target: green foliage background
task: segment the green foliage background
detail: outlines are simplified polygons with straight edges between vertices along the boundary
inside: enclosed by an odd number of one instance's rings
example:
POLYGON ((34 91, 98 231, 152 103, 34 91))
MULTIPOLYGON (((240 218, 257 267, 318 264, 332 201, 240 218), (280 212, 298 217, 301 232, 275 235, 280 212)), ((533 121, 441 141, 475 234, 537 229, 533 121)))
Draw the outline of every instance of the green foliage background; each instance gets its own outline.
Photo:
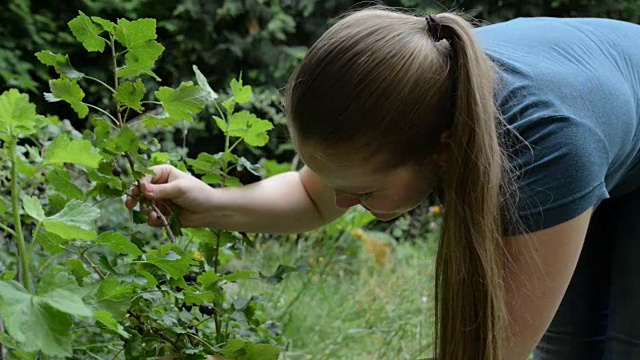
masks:
MULTIPOLYGON (((348 10, 375 4, 406 7, 422 11, 463 10, 480 19, 496 22, 522 16, 578 16, 607 17, 640 23, 640 0, 459 0, 453 1, 409 0, 381 1, 335 0, 115 0, 76 0, 56 1, 34 0, 5 0, 0 19, 0 92, 12 87, 40 95, 46 89, 49 76, 45 68, 39 66, 33 54, 41 49, 47 48, 54 52, 68 53, 88 72, 103 72, 106 77, 108 68, 98 57, 77 51, 72 38, 66 30, 66 23, 80 11, 114 21, 119 17, 132 19, 148 17, 158 19, 158 41, 168 49, 155 71, 165 84, 178 84, 191 76, 191 65, 196 64, 204 74, 212 74, 209 80, 215 90, 224 88, 232 76, 242 71, 246 82, 253 84, 256 94, 253 105, 260 116, 281 124, 283 120, 279 111, 278 90, 283 87, 290 72, 302 57, 310 44, 341 14, 348 10)), ((285 134, 282 129, 267 151, 269 156, 277 155, 283 159, 292 158, 287 146, 281 147, 285 134)), ((37 104, 40 112, 58 115, 63 119, 73 117, 69 109, 42 102, 37 104)), ((210 139, 198 139, 190 148, 210 143, 210 139)), ((109 99, 98 92, 90 102, 97 105, 95 99, 109 99)))

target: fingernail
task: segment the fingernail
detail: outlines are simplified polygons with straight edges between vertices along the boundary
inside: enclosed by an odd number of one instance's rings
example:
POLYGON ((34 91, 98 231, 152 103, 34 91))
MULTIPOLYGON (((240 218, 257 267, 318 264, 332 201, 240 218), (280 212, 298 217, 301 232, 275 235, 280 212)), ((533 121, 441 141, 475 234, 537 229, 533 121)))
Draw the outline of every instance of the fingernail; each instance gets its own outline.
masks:
POLYGON ((147 193, 151 193, 153 192, 153 188, 151 184, 147 183, 145 183, 144 186, 145 190, 147 193))

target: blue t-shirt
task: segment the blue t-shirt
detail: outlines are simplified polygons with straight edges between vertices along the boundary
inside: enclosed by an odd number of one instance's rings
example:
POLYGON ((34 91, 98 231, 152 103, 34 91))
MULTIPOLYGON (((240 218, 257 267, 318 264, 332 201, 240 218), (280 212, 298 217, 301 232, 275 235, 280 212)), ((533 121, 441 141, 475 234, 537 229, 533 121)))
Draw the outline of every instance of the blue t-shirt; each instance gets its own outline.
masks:
POLYGON ((499 109, 504 119, 531 147, 515 142, 505 146, 518 173, 519 196, 517 204, 518 212, 527 231, 541 230, 570 220, 606 198, 620 196, 640 186, 640 25, 605 19, 589 19, 523 18, 475 29, 481 45, 499 68, 499 87, 496 94, 499 109))

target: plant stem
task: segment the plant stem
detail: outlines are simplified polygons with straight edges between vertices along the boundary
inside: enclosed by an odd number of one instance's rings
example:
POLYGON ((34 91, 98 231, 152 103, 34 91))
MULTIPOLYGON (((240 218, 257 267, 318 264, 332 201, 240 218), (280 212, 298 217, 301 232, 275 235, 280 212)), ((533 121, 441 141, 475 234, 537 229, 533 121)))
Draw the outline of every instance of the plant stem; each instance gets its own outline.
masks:
MULTIPOLYGON (((220 342, 221 330, 221 322, 220 315, 218 309, 218 302, 214 299, 213 304, 213 308, 214 312, 213 314, 214 322, 216 330, 216 342, 220 342)), ((215 231, 216 235, 216 239, 217 238, 216 242, 214 260, 214 271, 216 275, 218 274, 219 256, 219 252, 221 240, 221 232, 218 230, 215 231)))
POLYGON ((85 75, 84 78, 91 80, 92 80, 99 83, 110 90, 113 93, 117 92, 115 91, 116 90, 101 80, 90 76, 85 75))
POLYGON ((23 285, 28 292, 31 293, 32 289, 29 259, 30 257, 26 250, 20 215, 18 176, 19 176, 17 164, 17 150, 16 152, 17 142, 16 138, 9 140, 9 151, 11 159, 11 170, 12 174, 11 181, 11 190, 12 208, 16 239, 18 251, 20 258, 21 272, 23 285))
POLYGON ((87 103, 83 103, 87 106, 101 112, 109 117, 112 121, 116 122, 116 124, 119 124, 117 119, 110 114, 106 111, 94 105, 87 103))
POLYGON ((85 254, 84 250, 80 252, 80 254, 81 258, 86 261, 93 270, 98 274, 102 281, 106 279, 106 277, 101 271, 98 267, 98 266, 93 263, 85 254))
POLYGON ((37 238, 41 227, 42 226, 42 222, 38 222, 34 231, 29 249, 29 254, 33 254, 34 247, 36 243, 37 238))
MULTIPOLYGON (((150 201, 151 206, 161 220, 164 228, 167 233, 167 235, 171 240, 174 245, 178 244, 174 235, 166 218, 158 208, 154 201, 150 201)), ((125 152, 125 156, 130 166, 132 175, 135 170, 135 164, 134 160, 132 156, 129 152, 125 152)), ((139 186, 139 182, 140 181, 136 180, 136 186, 139 186)))
MULTIPOLYGON (((118 78, 117 59, 117 55, 115 51, 115 41, 113 35, 109 34, 111 51, 112 57, 113 66, 114 82, 114 88, 118 89, 119 83, 118 78)), ((119 106, 116 101, 116 112, 118 124, 119 127, 122 128, 124 124, 121 117, 119 106)))
POLYGON ((13 237, 15 237, 17 236, 15 232, 11 229, 5 225, 1 223, 0 224, 0 228, 4 230, 8 233, 13 237))

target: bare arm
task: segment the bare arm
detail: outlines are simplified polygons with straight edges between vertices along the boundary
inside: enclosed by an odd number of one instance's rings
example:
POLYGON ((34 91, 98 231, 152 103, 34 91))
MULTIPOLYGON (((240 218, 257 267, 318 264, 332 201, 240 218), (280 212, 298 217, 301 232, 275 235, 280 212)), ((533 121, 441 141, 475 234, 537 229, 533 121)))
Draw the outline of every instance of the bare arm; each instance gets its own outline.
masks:
MULTIPOLYGON (((180 208, 180 218, 183 225, 189 227, 211 227, 226 230, 271 233, 292 233, 310 230, 332 221, 345 212, 335 205, 334 191, 323 183, 316 174, 305 167, 298 172, 287 172, 244 187, 230 188, 212 188, 199 180, 170 166, 162 166, 154 168, 158 176, 146 180, 153 185, 147 190, 144 183, 140 186, 146 198, 175 205, 180 208)), ((153 211, 148 211, 150 225, 160 225, 161 221, 153 211)), ((127 200, 127 206, 131 208, 136 204, 133 200, 127 200)))
POLYGON ((344 213, 343 209, 336 208, 333 189, 329 188, 311 171, 306 167, 297 172, 290 172, 278 175, 241 188, 213 189, 211 197, 219 197, 213 201, 218 204, 220 210, 215 210, 208 219, 205 226, 253 232, 282 233, 300 232, 314 229, 332 221, 344 213))
POLYGON ((526 235, 507 238, 505 244, 508 256, 505 277, 508 313, 508 327, 509 341, 505 359, 526 360, 533 349, 542 337, 560 304, 577 264, 593 209, 589 209, 578 217, 551 228, 526 235))

